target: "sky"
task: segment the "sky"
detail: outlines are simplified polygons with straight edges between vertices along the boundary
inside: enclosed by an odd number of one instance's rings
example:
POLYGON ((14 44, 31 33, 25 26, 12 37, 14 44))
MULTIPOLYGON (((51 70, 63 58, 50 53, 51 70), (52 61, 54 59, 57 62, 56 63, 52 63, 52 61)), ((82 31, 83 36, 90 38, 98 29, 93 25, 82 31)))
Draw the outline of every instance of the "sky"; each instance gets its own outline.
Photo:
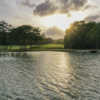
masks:
POLYGON ((35 27, 40 27, 43 33, 45 33, 47 37, 50 37, 55 39, 62 38, 64 37, 65 31, 69 26, 70 28, 70 24, 76 21, 84 20, 89 21, 94 21, 99 22, 100 20, 100 10, 99 3, 100 5, 100 0, 0 0, 0 20, 3 20, 15 26, 26 25, 24 24, 30 25, 37 26, 35 27))

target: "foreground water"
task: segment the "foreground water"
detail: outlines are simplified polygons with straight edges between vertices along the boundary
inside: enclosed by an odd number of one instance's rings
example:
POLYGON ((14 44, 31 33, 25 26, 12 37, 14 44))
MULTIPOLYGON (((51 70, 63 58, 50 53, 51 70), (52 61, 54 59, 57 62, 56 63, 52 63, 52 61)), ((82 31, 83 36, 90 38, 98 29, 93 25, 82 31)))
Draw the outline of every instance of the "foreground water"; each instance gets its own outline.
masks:
POLYGON ((100 54, 98 53, 94 54, 88 53, 74 53, 54 52, 28 52, 26 53, 1 53, 0 56, 0 100, 100 100, 100 54))

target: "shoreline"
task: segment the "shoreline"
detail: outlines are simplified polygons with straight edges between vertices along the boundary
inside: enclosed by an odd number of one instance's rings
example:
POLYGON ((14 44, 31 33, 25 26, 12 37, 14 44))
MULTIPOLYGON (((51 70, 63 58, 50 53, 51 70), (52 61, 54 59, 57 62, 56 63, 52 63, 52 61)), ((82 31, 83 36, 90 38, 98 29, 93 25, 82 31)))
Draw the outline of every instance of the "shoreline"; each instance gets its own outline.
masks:
POLYGON ((21 49, 19 50, 0 50, 0 52, 33 52, 46 51, 50 51, 63 52, 76 52, 77 53, 82 52, 85 53, 83 52, 87 53, 93 51, 95 51, 100 52, 100 49, 35 49, 29 50, 25 49, 27 50, 23 49, 25 50, 21 49))

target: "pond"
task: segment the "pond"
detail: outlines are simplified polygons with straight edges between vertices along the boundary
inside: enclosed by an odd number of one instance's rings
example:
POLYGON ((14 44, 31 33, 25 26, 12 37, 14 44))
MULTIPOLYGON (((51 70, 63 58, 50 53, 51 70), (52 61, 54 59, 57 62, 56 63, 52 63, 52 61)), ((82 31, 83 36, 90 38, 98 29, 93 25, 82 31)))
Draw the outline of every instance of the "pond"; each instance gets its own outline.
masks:
POLYGON ((85 53, 77 52, 79 53, 71 52, 72 53, 64 52, 63 52, 43 51, 39 52, 26 52, 18 53, 19 52, 11 53, 13 52, 5 53, 4 52, 0 53, 0 100, 100 100, 100 55, 99 53, 93 54, 89 53, 85 53))

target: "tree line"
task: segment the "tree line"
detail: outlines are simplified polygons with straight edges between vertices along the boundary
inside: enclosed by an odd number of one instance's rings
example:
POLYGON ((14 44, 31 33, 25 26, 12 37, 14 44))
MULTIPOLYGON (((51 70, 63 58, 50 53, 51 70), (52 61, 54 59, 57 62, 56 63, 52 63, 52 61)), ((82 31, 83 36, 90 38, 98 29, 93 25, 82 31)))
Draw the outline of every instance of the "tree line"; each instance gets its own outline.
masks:
POLYGON ((74 23, 70 26, 70 28, 66 30, 66 34, 64 38, 64 47, 68 49, 96 49, 96 48, 100 49, 100 23, 92 22, 79 21, 74 23))
POLYGON ((41 44, 56 43, 63 42, 60 40, 54 40, 50 38, 48 38, 43 34, 42 33, 40 28, 38 27, 34 27, 30 25, 24 25, 16 27, 13 26, 4 21, 0 21, 0 45, 32 45, 36 44, 34 45, 41 44))

